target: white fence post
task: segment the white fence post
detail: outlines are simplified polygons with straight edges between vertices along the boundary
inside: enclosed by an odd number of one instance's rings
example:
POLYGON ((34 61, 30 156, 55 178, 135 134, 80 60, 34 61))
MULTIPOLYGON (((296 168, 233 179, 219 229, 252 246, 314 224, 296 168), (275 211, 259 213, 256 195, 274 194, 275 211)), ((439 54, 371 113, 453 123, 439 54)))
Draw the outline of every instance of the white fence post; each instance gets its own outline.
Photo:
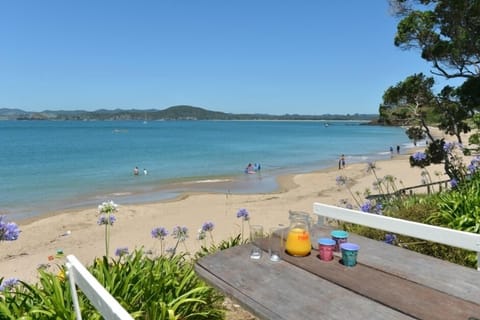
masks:
POLYGON ((97 310, 101 313, 104 318, 110 320, 134 320, 130 315, 88 271, 79 261, 74 255, 68 255, 66 266, 71 288, 71 292, 77 320, 82 320, 75 284, 77 284, 97 310))

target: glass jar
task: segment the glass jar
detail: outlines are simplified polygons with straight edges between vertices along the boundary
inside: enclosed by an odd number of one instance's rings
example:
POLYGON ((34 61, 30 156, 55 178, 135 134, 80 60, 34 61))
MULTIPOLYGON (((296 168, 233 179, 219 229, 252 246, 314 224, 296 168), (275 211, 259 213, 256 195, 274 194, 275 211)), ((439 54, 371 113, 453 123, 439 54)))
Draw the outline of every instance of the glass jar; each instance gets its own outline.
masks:
POLYGON ((290 225, 288 229, 286 242, 285 247, 287 253, 293 256, 306 256, 310 254, 311 250, 310 230, 309 223, 309 215, 305 213, 298 212, 294 212, 290 211, 290 217, 289 215, 290 225))

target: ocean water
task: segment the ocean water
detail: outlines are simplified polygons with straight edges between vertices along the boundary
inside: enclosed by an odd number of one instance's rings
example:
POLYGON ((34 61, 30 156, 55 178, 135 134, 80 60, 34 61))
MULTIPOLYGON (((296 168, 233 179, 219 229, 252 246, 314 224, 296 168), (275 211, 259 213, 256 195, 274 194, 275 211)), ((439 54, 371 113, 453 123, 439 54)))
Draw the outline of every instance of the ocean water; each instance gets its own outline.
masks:
POLYGON ((112 200, 119 204, 155 201, 172 198, 185 191, 203 191, 225 193, 253 193, 274 191, 278 187, 274 178, 281 174, 307 172, 337 165, 339 156, 345 153, 346 163, 363 162, 390 157, 389 147, 399 145, 403 150, 410 145, 403 128, 368 126, 358 122, 329 122, 327 127, 323 121, 156 121, 147 123, 132 121, 0 121, 0 213, 17 220, 57 211, 83 207, 96 206, 103 201, 112 200), (259 173, 245 175, 244 170, 248 163, 260 163, 261 169, 259 173), (140 176, 133 176, 133 170, 136 165, 140 170, 140 176), (144 167, 149 174, 143 176, 144 167))

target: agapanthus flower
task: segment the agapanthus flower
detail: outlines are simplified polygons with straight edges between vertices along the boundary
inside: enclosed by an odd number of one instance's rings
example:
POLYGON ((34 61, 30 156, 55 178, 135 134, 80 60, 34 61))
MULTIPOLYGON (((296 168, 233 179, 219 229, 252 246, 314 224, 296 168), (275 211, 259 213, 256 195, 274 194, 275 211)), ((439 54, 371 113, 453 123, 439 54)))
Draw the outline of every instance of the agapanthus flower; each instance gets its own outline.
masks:
POLYGON ((386 233, 384 242, 388 244, 393 244, 395 242, 396 238, 397 238, 395 234, 387 234, 386 233))
POLYGON ((107 214, 109 215, 102 214, 99 218, 97 222, 98 225, 113 225, 116 220, 116 217, 112 214, 107 214))
POLYGON ((453 177, 450 181, 450 185, 452 188, 456 188, 458 185, 458 181, 454 178, 453 177))
POLYGON ((17 240, 21 231, 19 229, 17 224, 13 222, 7 222, 5 216, 0 216, 0 241, 12 241, 17 240))
POLYGON ((479 156, 476 156, 476 157, 472 159, 470 163, 467 167, 467 169, 470 174, 474 174, 478 169, 480 165, 480 160, 479 156))
POLYGON ((249 214, 249 212, 245 209, 244 208, 240 209, 237 213, 237 218, 241 218, 246 221, 250 219, 249 214))
POLYGON ((450 152, 454 149, 455 145, 455 143, 451 142, 446 142, 443 146, 444 153, 445 152, 450 152))
POLYGON ((361 205, 360 210, 361 208, 361 211, 365 212, 370 213, 370 212, 372 208, 372 204, 370 200, 366 200, 368 201, 365 201, 365 203, 361 205))
POLYGON ((111 200, 107 202, 104 202, 100 205, 98 207, 98 212, 101 213, 107 214, 112 213, 118 211, 118 205, 116 204, 111 200))
POLYGON ((205 222, 202 226, 202 230, 205 232, 209 232, 213 231, 214 227, 214 224, 211 222, 205 222))
POLYGON ((471 163, 467 166, 467 170, 469 174, 474 174, 476 172, 477 168, 477 166, 471 163))
POLYGON ((116 249, 115 254, 116 256, 121 257, 125 255, 128 255, 129 253, 128 247, 120 247, 116 249))
POLYGON ((423 152, 415 152, 412 156, 415 161, 420 162, 426 160, 427 158, 426 154, 423 152))
POLYGON ((19 283, 19 280, 16 278, 6 278, 8 279, 3 279, 2 283, 0 285, 0 291, 5 291, 11 289, 19 283))
POLYGON ((172 234, 173 238, 178 240, 179 241, 185 241, 188 237, 188 228, 184 226, 183 227, 179 226, 175 226, 172 232, 172 234))
POLYGON ((166 228, 162 227, 157 227, 153 229, 152 229, 151 233, 152 237, 157 239, 164 240, 165 238, 169 233, 166 228))
POLYGON ((373 213, 380 215, 383 215, 383 205, 381 203, 377 203, 373 209, 373 213))

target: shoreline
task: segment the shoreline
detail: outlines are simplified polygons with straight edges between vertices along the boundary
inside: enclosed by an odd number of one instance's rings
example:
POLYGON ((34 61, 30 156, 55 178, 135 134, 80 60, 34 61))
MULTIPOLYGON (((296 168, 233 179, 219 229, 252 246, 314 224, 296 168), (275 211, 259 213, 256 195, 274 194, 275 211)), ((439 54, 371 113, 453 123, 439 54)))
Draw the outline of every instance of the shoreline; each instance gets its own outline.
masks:
MULTIPOLYGON (((258 173, 249 175, 245 174, 183 178, 159 184, 151 181, 137 189, 131 190, 122 190, 102 195, 91 194, 90 196, 73 199, 55 200, 46 205, 40 205, 38 211, 7 210, 5 214, 8 220, 19 222, 29 222, 67 212, 75 212, 98 206, 101 202, 113 200, 116 204, 134 205, 148 204, 167 201, 175 201, 191 194, 211 193, 216 194, 251 194, 274 193, 283 190, 283 186, 278 182, 283 176, 302 174, 332 169, 336 168, 336 159, 332 159, 327 166, 327 161, 316 164, 311 164, 305 167, 263 169, 258 173)), ((347 155, 347 163, 362 163, 366 161, 380 161, 389 159, 389 152, 385 151, 367 155, 347 155)), ((403 154, 410 153, 413 147, 404 147, 403 154)))

